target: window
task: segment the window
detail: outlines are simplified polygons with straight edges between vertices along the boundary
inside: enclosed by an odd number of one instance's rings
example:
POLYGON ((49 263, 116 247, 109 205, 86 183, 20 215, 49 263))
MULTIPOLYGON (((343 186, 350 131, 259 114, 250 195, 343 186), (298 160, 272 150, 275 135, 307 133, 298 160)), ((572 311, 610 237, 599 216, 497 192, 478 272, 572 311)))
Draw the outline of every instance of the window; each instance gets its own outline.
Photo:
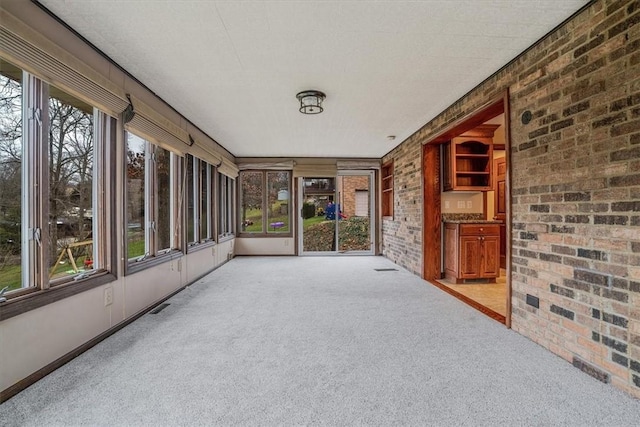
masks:
POLYGON ((222 239, 233 236, 235 227, 234 220, 235 217, 234 212, 235 181, 231 178, 221 173, 218 173, 218 228, 219 238, 222 239))
POLYGON ((178 180, 178 156, 163 148, 153 144, 127 131, 126 171, 127 258, 131 262, 140 262, 169 252, 180 247, 178 227, 179 221, 179 212, 177 208, 178 180))
POLYGON ((20 289, 25 283, 22 277, 22 261, 23 249, 21 244, 22 216, 22 203, 21 199, 22 181, 22 70, 0 60, 0 288, 8 286, 10 290, 20 289))
POLYGON ((394 204, 393 189, 394 185, 393 180, 393 160, 384 164, 381 169, 382 189, 382 217, 393 217, 393 202, 394 204))
POLYGON ((189 245, 193 245, 198 241, 197 237, 196 220, 196 197, 195 193, 197 179, 194 173, 194 164, 199 161, 191 155, 186 155, 185 159, 186 165, 186 183, 187 205, 187 241, 189 245))
POLYGON ((252 235, 279 235, 291 233, 291 210, 289 200, 291 186, 290 171, 242 171, 240 175, 241 187, 240 197, 241 217, 241 232, 252 235))
POLYGON ((0 283, 11 291, 44 289, 85 279, 97 273, 110 271, 110 263, 106 223, 111 219, 111 208, 105 196, 110 190, 110 174, 105 166, 111 163, 115 130, 115 120, 83 101, 22 71, 0 59, 0 283))
POLYGON ((187 204, 188 210, 187 223, 187 239, 189 246, 193 246, 207 242, 214 241, 215 235, 215 209, 214 205, 215 195, 214 191, 215 187, 215 167, 212 165, 191 155, 186 155, 187 169, 187 204))

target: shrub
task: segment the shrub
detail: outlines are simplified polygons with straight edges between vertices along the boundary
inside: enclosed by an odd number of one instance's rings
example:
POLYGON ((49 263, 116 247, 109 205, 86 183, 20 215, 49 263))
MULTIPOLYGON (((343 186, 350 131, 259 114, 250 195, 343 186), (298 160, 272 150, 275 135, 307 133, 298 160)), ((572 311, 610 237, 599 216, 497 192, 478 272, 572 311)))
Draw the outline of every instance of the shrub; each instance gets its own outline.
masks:
POLYGON ((316 208, 315 204, 311 203, 305 202, 302 207, 302 215, 303 219, 306 219, 311 218, 315 216, 316 208))

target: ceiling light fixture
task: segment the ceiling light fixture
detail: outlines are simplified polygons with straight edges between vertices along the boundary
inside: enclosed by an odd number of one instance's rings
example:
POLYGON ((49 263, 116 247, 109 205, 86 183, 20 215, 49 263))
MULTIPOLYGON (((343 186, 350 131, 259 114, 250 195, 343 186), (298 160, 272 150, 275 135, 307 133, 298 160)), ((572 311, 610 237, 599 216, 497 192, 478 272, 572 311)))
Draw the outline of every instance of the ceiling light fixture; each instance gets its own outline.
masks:
POLYGON ((299 111, 304 114, 320 114, 323 110, 322 103, 326 96, 324 93, 316 90, 308 90, 306 91, 299 92, 296 96, 300 103, 300 107, 299 111))

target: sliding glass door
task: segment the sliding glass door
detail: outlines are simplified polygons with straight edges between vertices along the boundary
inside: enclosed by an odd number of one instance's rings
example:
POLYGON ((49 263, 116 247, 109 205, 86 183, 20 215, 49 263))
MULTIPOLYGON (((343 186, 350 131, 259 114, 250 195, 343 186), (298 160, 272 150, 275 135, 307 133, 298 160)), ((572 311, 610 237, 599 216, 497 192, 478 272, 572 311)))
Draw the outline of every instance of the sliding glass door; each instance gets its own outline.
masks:
POLYGON ((303 255, 347 254, 359 254, 368 255, 373 254, 374 240, 372 221, 374 217, 373 171, 342 171, 335 177, 300 177, 299 182, 299 198, 301 205, 299 211, 299 253, 303 255))

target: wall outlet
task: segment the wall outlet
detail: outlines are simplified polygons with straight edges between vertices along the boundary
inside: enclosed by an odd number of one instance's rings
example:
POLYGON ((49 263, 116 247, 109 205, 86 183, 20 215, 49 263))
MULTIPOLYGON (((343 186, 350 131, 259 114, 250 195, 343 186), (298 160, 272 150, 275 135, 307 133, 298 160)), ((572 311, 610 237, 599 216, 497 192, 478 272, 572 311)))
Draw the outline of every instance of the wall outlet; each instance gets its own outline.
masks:
POLYGON ((457 204, 457 208, 462 209, 466 208, 465 207, 465 201, 458 201, 457 204))
POLYGON ((471 209, 472 207, 472 201, 466 201, 466 207, 467 209, 471 209))
POLYGON ((445 201, 444 205, 445 209, 449 209, 450 207, 450 203, 449 201, 445 201))
POLYGON ((104 306, 107 307, 113 304, 113 287, 109 287, 104 289, 104 306))

